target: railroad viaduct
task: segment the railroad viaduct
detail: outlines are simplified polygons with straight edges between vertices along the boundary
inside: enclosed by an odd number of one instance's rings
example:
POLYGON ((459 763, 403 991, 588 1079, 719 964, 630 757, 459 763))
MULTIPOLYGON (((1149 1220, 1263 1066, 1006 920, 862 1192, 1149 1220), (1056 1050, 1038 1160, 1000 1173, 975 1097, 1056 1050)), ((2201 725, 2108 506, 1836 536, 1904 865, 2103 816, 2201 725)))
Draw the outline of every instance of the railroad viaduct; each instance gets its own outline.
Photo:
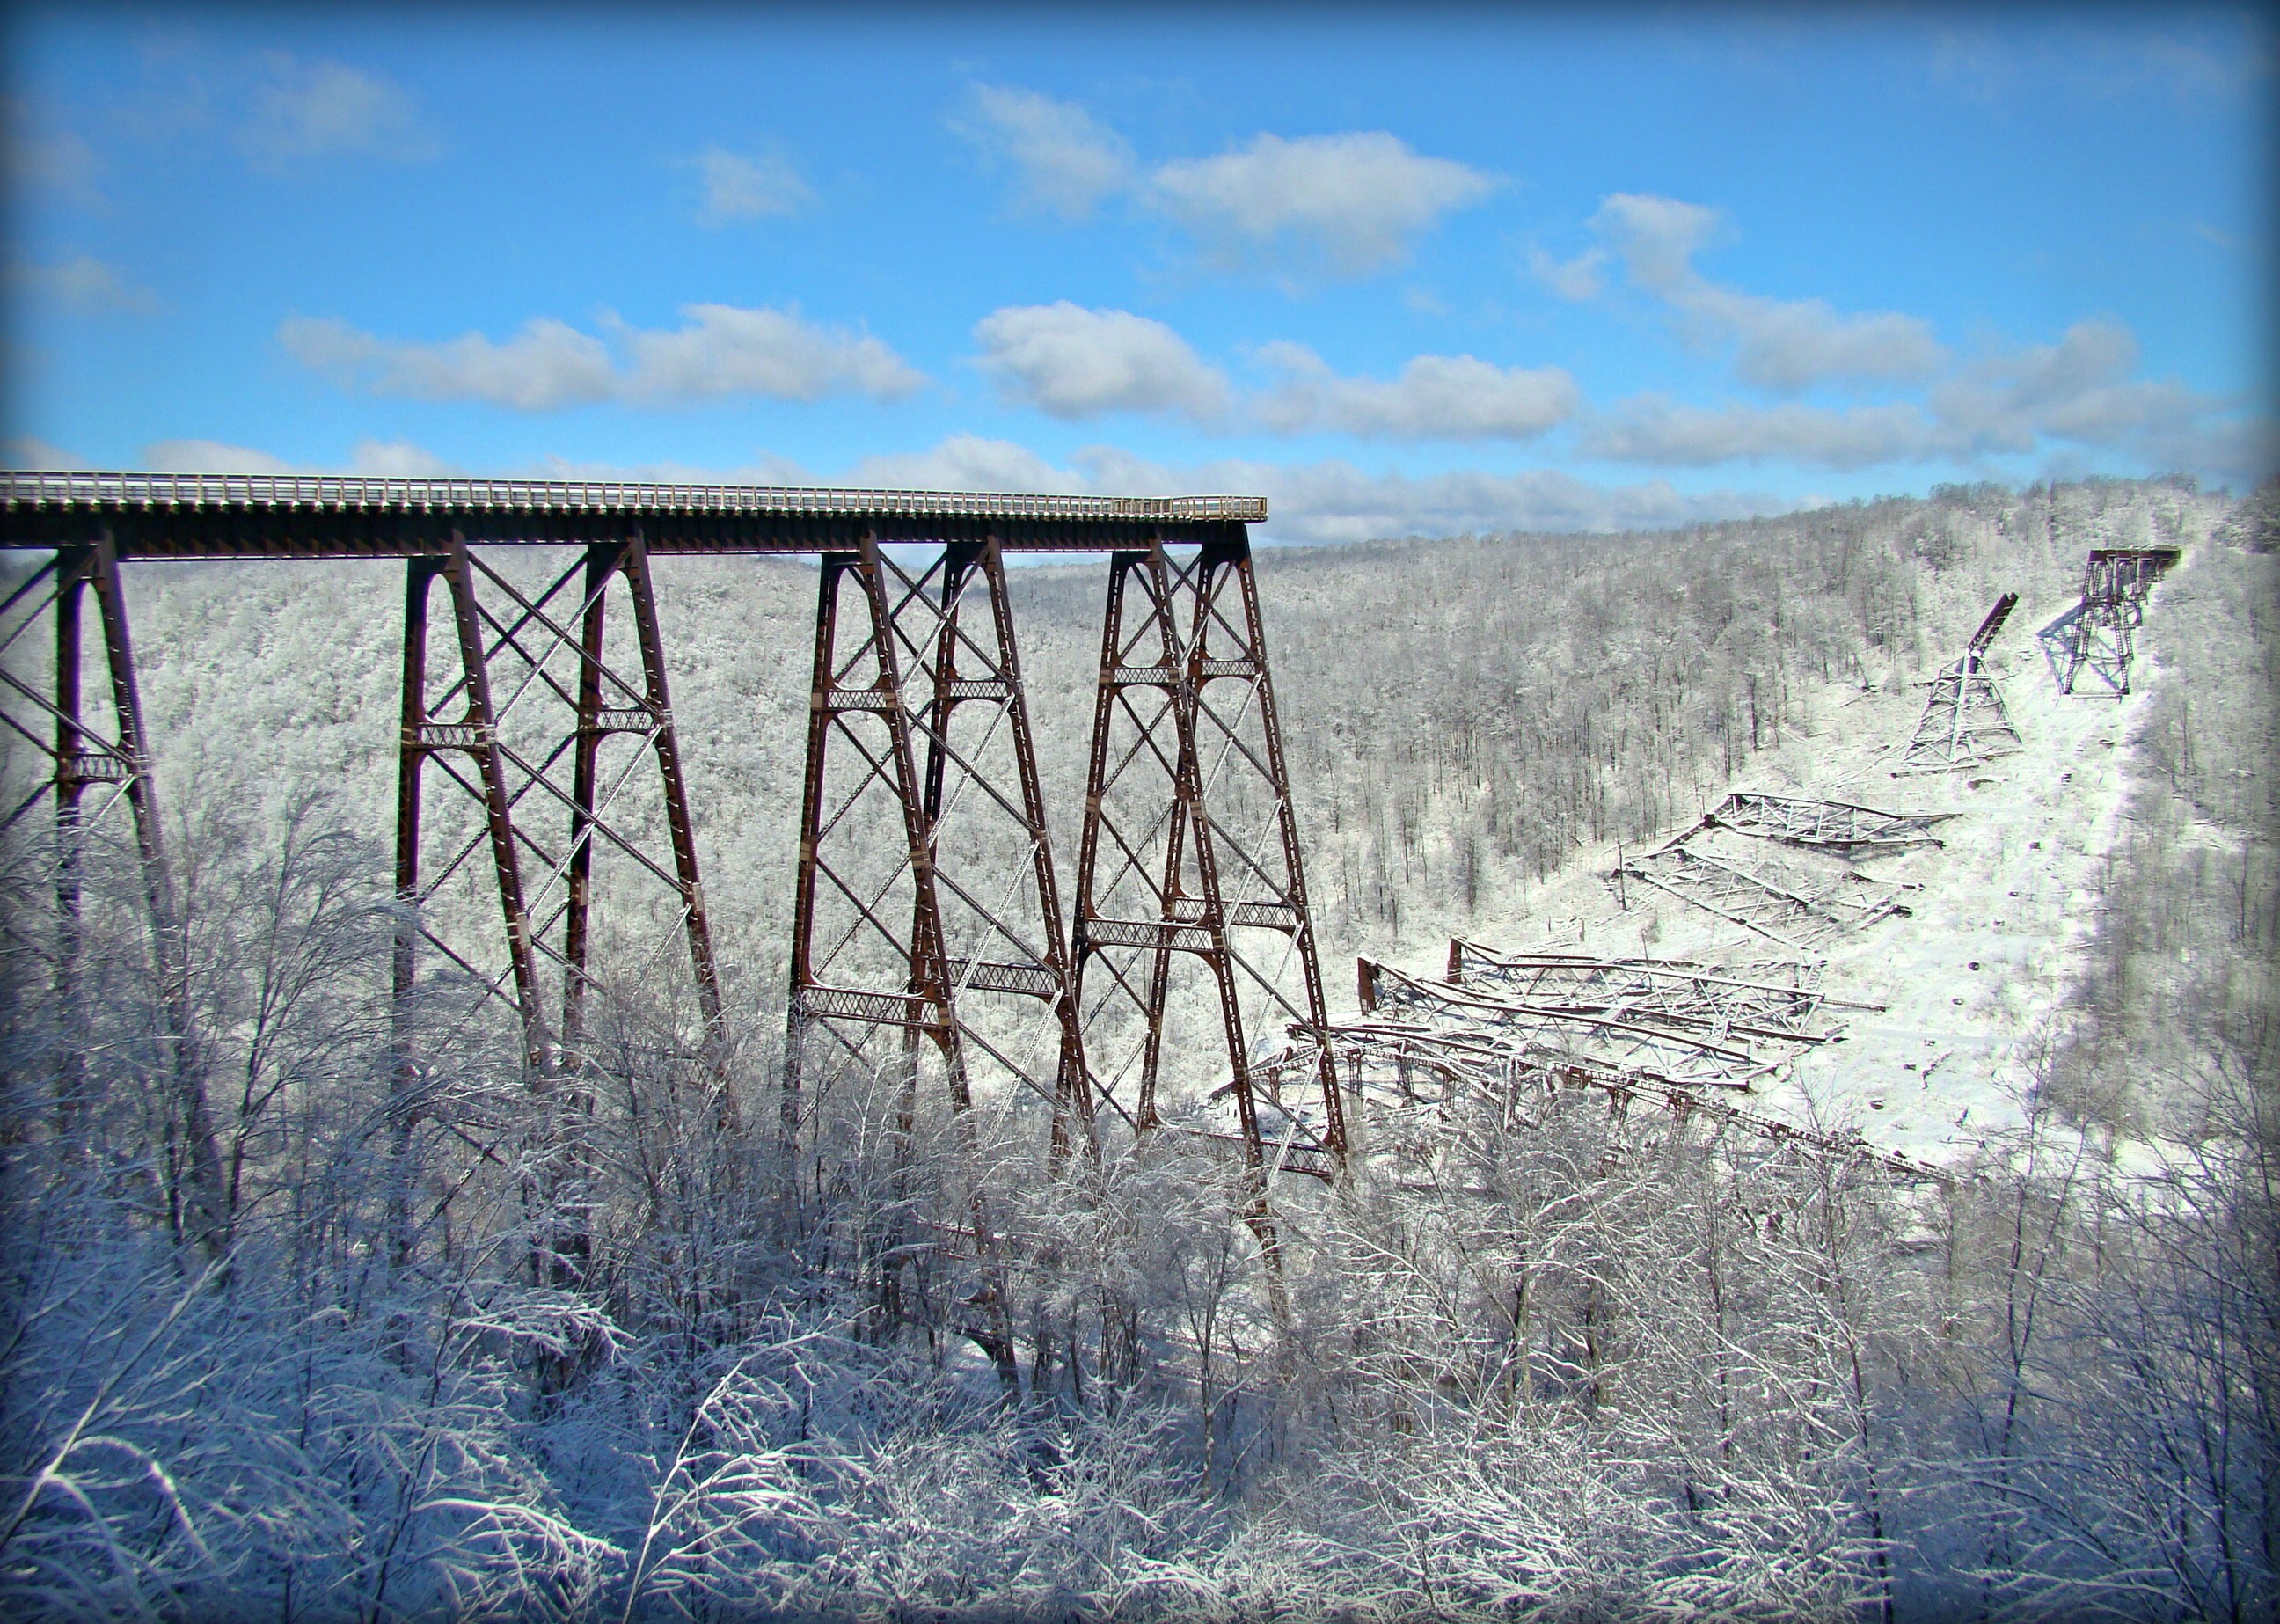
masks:
POLYGON ((1159 1123, 1158 1088, 1173 1059, 1222 1076, 1235 1111, 1231 1140, 1257 1174, 1265 1151, 1252 1058, 1264 1037, 1311 1036, 1306 1134, 1269 1145, 1292 1170, 1333 1174, 1347 1146, 1248 534, 1267 513, 1261 498, 1057 496, 616 482, 58 473, 0 474, 0 548, 42 555, 0 606, 0 720, 37 771, 4 814, 11 828, 48 805, 57 826, 64 990, 76 973, 77 835, 121 803, 131 817, 164 1018, 181 1055, 196 1037, 124 585, 138 561, 400 558, 404 581, 393 881, 403 908, 392 973, 399 1008, 437 975, 510 1013, 533 1074, 575 1072, 594 989, 647 963, 611 961, 595 860, 659 897, 695 1016, 687 1047, 717 1081, 725 1112, 729 1043, 651 564, 691 553, 806 555, 818 561, 780 1133, 796 1143, 824 1067, 901 1064, 962 1112, 986 1075, 1050 1103, 1051 1158, 1098 1157, 1105 1128, 1144 1135, 1159 1123), (1082 702, 1026 690, 1005 570, 1010 554, 1105 555, 1105 605, 1073 899, 1060 897, 1030 722, 1033 705, 1082 702), (1204 1052, 1172 1057, 1165 1010, 1175 975, 1200 975, 1219 1017, 1204 1052), (446 929, 428 905, 443 884, 487 871, 497 901, 491 927, 446 929), (619 796, 636 778, 663 799, 662 832, 618 816, 619 796), (109 703, 89 703, 82 661, 99 646, 109 703))

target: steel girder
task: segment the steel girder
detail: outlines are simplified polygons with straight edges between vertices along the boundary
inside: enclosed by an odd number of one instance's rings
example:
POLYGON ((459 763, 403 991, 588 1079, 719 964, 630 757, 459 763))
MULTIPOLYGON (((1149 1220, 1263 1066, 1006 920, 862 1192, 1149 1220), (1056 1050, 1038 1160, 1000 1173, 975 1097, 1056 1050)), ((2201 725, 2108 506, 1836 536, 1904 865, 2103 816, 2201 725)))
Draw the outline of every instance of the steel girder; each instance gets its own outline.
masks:
POLYGON ((1888 812, 1843 803, 1737 791, 1703 818, 1699 828, 1721 827, 1804 849, 1853 857, 1942 844, 1930 831, 1932 826, 1955 816, 1951 813, 1908 814, 1888 812))
POLYGON ((1928 772, 1976 766, 2022 748, 2023 742, 2009 718, 1999 687, 1986 669, 1986 653, 2018 601, 2017 593, 2006 592, 1998 598, 1956 661, 1943 668, 1931 682, 1924 708, 1903 753, 1901 772, 1928 772))
MULTIPOLYGON (((874 1057, 887 1029, 915 1081, 921 1053, 961 1113, 979 1070, 1005 1074, 1050 1104, 1053 1164, 1098 1154, 1101 1121, 1121 1122, 1136 1136, 1162 1121, 1159 1089, 1220 1083, 1236 1105, 1227 1143, 1262 1174, 1265 1165, 1252 1052, 1270 1031, 1329 1029, 1245 523, 1258 504, 1189 502, 983 512, 983 498, 827 513, 801 847, 784 1117, 794 1135, 820 1054, 874 1057), (1113 539, 1073 920, 1063 920, 1001 553, 1113 539), (879 536, 982 533, 932 548, 935 562, 913 573, 881 551, 879 536), (1198 966, 1214 1036, 1183 1030, 1198 966)), ((53 673, 55 695, 9 674, 35 725, 5 719, 41 747, 50 769, 15 820, 51 788, 67 829, 84 821, 81 799, 104 784, 135 814, 174 1049, 191 1056, 187 994, 108 530, 96 543, 31 535, 30 521, 87 527, 108 501, 137 527, 136 556, 395 555, 405 558, 405 626, 397 738, 397 1074, 389 1113, 401 1140, 423 1114, 421 1043, 494 1010, 511 1015, 526 1074, 575 1107, 596 997, 681 936, 691 974, 676 1051, 713 1078, 721 1121, 736 1111, 727 1086, 728 1036, 640 520, 714 522, 686 493, 244 491, 125 489, 11 502, 7 545, 61 547, 8 607, 26 622, 49 610, 73 626, 89 583, 103 605, 122 720, 107 734, 78 711, 76 642, 53 673), (287 538, 273 547, 200 529, 366 521, 370 543, 287 538), (439 581, 449 627, 431 626, 439 581)), ((1265 1073, 1257 1080, 1278 1109, 1295 1085, 1310 1095, 1280 1160, 1327 1174, 1344 1157, 1344 1107, 1327 1058, 1305 1078, 1265 1073)), ((800 550, 805 512, 759 516, 789 527, 702 537, 702 550, 800 550)))
MULTIPOLYGON (((1828 1001, 1820 989, 1820 962, 1784 961, 1752 966, 1746 978, 1706 964, 1668 959, 1605 960, 1580 955, 1507 954, 1452 938, 1447 977, 1448 984, 1489 987, 1531 1004, 1589 1013, 1666 1022, 1706 1033, 1715 1041, 1731 1035, 1796 1044, 1824 1042, 1829 1029, 1815 1017, 1828 1001)), ((1869 1007, 1834 1003, 1833 1007, 1869 1007)))

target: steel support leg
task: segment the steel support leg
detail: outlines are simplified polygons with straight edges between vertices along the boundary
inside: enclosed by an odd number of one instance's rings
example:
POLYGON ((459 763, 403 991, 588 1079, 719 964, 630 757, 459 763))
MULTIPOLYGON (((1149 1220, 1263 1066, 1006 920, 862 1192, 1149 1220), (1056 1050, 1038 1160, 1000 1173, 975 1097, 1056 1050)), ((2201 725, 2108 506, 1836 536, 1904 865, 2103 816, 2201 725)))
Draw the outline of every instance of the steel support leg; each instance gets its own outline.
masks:
POLYGON ((809 1074, 827 1041, 868 1065, 882 1064, 872 1042, 882 1030, 924 1036, 937 1051, 952 1109, 962 1114, 972 1102, 951 999, 933 859, 885 561, 867 537, 857 553, 825 553, 820 563, 808 746, 796 883, 781 1132, 794 1151, 801 1133, 809 1074), (882 868, 864 866, 865 852, 851 837, 866 826, 900 820, 900 848, 882 868), (860 615, 843 634, 840 602, 851 589, 861 597, 860 615))
POLYGON ((1257 1167, 1266 1159, 1255 1090, 1263 1086, 1279 1106, 1288 1066, 1259 1071, 1250 1045, 1288 1028, 1298 1062, 1319 1087, 1318 1117, 1304 1131, 1308 1146, 1342 1158, 1346 1143, 1343 1101, 1329 1048, 1324 998, 1247 542, 1229 540, 1175 559, 1161 546, 1113 556, 1078 873, 1075 966, 1098 1089, 1140 1135, 1157 1126, 1166 1050, 1164 1020, 1175 954, 1200 958, 1212 978, 1221 1012, 1225 1073, 1244 1158, 1257 1167))

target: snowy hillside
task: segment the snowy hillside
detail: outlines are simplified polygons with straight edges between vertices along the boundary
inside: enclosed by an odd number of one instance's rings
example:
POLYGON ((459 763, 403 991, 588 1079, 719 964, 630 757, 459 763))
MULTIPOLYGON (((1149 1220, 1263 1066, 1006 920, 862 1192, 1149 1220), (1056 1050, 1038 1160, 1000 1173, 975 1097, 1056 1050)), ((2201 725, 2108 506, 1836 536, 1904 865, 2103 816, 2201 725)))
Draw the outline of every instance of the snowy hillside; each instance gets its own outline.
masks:
MULTIPOLYGON (((1528 893, 1525 918, 1506 918, 1471 933, 1488 948, 1699 960, 1735 970, 1777 958, 1827 959, 1822 989, 1832 1003, 1882 1006, 1840 1012, 1842 1039, 1804 1054, 1783 1080, 1763 1086, 1761 1109, 1798 1122, 1860 1129, 1870 1143, 1925 1160, 1947 1161, 2019 1122, 2018 1102, 2058 1037, 2053 1028, 2097 921, 2097 897, 2125 796, 2131 727, 2166 675, 2142 658, 2135 693, 2122 700, 2089 682, 2065 697, 2037 644, 2035 632, 2073 605, 2073 595, 2027 601, 2010 620, 1990 660, 2024 747, 1983 766, 1945 773, 1899 773, 1895 765, 1923 705, 1924 685, 1899 677, 1829 701, 1831 713, 1816 736, 1793 738, 1759 757, 1718 794, 1732 789, 1850 804, 1897 812, 1953 814, 1934 827, 1939 845, 1855 862, 1855 871, 1894 892, 1906 909, 1800 952, 1668 894, 1611 881, 1621 849, 1612 841, 1589 850, 1560 877, 1528 893)), ((1420 974, 1434 973, 1439 956, 1427 952, 1408 961, 1420 974)), ((2158 631, 2162 588, 2147 610, 2148 627, 2158 631)))

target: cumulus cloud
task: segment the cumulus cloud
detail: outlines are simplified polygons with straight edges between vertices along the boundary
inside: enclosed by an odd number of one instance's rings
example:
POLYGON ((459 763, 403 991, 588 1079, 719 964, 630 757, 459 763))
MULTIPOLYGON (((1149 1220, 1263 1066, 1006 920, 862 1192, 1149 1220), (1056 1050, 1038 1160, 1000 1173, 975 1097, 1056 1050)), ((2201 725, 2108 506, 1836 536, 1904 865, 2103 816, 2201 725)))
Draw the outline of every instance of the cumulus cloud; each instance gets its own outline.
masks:
POLYGON ((11 266, 11 280, 32 293, 83 312, 150 313, 159 306, 156 296, 148 289, 129 281, 117 268, 84 253, 52 265, 19 264, 11 266))
POLYGON ((674 330, 640 329, 611 317, 605 325, 626 356, 623 363, 604 340, 551 318, 535 318, 503 343, 474 332, 435 343, 381 339, 337 319, 290 318, 280 326, 279 341, 296 359, 343 388, 435 400, 475 400, 530 412, 609 400, 657 407, 738 395, 804 401, 846 392, 889 401, 911 394, 925 379, 875 337, 808 323, 793 312, 704 304, 682 307, 689 324, 674 330))
POLYGON ((1390 133, 1371 132, 1288 139, 1263 133, 1244 148, 1212 158, 1169 162, 1154 170, 1144 190, 1147 205, 1190 231, 1209 260, 1229 266, 1283 262, 1320 263, 1342 275, 1362 275, 1403 258, 1411 242, 1449 212, 1479 202, 1501 184, 1498 178, 1460 162, 1420 155, 1390 133))
POLYGON ((666 404, 739 395, 809 402, 833 394, 859 394, 878 400, 900 399, 917 390, 926 380, 879 339, 870 335, 806 322, 794 312, 699 303, 682 308, 691 325, 672 331, 636 329, 613 320, 610 325, 634 360, 631 371, 620 381, 621 397, 639 404, 666 404))
POLYGON ((1013 165, 1021 178, 1017 202, 1025 208, 1074 219, 1089 219, 1102 198, 1128 185, 1135 173, 1135 158, 1128 142, 1079 105, 1019 89, 976 85, 968 113, 956 127, 991 155, 1013 165))
POLYGON ((690 160, 700 177, 704 193, 697 217, 700 223, 709 227, 791 213, 813 199, 814 194, 789 159, 774 152, 745 157, 712 145, 690 160))
POLYGON ((344 463, 335 465, 298 464, 260 450, 200 438, 163 440, 143 448, 142 466, 150 472, 202 473, 220 473, 278 475, 350 474, 369 477, 418 478, 448 477, 463 472, 455 466, 408 442, 360 441, 344 463))
POLYGON ((605 344, 551 318, 533 319, 514 336, 500 343, 475 331, 440 343, 408 343, 381 339, 337 319, 291 317, 281 324, 278 339, 290 356, 343 388, 362 388, 372 393, 443 400, 478 400, 524 411, 545 411, 610 398, 620 383, 605 344))
POLYGON ((1954 370, 1930 388, 1925 398, 1836 409, 1798 404, 1689 406, 1654 394, 1637 396, 1584 426, 1577 448, 1583 456, 1640 464, 1696 466, 1731 461, 1788 461, 1844 469, 1940 458, 1969 459, 2036 452, 2053 442, 2132 454, 2152 470, 2182 469, 2249 484, 2273 470, 2280 434, 2270 419, 2176 382, 2142 378, 2136 336, 2121 322, 2096 318, 2071 326, 2056 343, 1998 350, 1954 370))
POLYGON ((1082 493, 1086 488, 1086 478, 1078 472, 1057 466, 1034 451, 1016 443, 960 433, 922 452, 875 455, 860 460, 847 471, 844 482, 864 488, 1060 494, 1082 493))
POLYGON ((1699 273, 1693 258, 1723 233, 1726 220, 1718 211, 1675 199, 1640 194, 1615 194, 1606 198, 1588 223, 1605 245, 1564 263, 1536 250, 1530 263, 1538 277, 1571 300, 1591 297, 1602 290, 1607 255, 1620 259, 1631 282, 1662 299, 1680 313, 1689 336, 1706 346, 1733 343, 1735 373, 1743 381, 1780 394, 1799 394, 1822 383, 1864 384, 1922 381, 1939 371, 1948 358, 1926 322, 1898 312, 1840 312, 1822 299, 1782 301, 1715 283, 1699 273))
POLYGON ((299 162, 339 156, 363 156, 410 163, 439 157, 443 145, 427 126, 414 100, 404 91, 380 77, 335 61, 304 62, 286 53, 272 53, 265 58, 265 79, 252 92, 250 114, 236 133, 238 149, 257 166, 277 170, 299 162))
POLYGON ((0 440, 0 465, 17 469, 45 471, 75 471, 87 469, 91 466, 83 459, 38 436, 20 435, 0 440))
POLYGON ((1161 322, 1121 311, 1085 309, 1064 299, 1051 305, 1004 307, 981 320, 973 331, 982 350, 976 364, 995 378, 1001 395, 1067 420, 1117 411, 1179 413, 1205 422, 1218 417, 1228 402, 1225 375, 1205 364, 1182 337, 1161 322))
POLYGON ((1706 408, 1675 404, 1663 396, 1637 396, 1585 429, 1578 449, 1586 457, 1651 465, 1698 466, 1729 461, 1795 461, 1845 469, 1929 458, 1948 449, 1945 438, 1916 404, 1905 402, 1837 410, 1791 404, 1766 407, 1738 404, 1706 408))
POLYGON ((1279 541, 1329 543, 1418 535, 1480 534, 1519 530, 1605 532, 1669 527, 1791 509, 1798 504, 1762 492, 1682 493, 1662 480, 1607 487, 1546 469, 1505 474, 1461 469, 1421 476, 1367 473, 1339 458, 1299 465, 1228 460, 1178 468, 1142 459, 1113 448, 1095 447, 1076 454, 1091 489, 1128 494, 1263 494, 1269 502, 1267 536, 1279 541))
POLYGON ((1571 302, 1584 302, 1597 297, 1606 289, 1607 255, 1604 249, 1594 248, 1571 259, 1561 260, 1538 247, 1530 247, 1527 258, 1529 272, 1558 296, 1571 302))
POLYGON ((1393 380, 1336 376, 1313 350, 1286 342, 1262 347, 1259 358, 1282 375, 1277 387, 1259 400, 1257 410, 1262 425, 1285 434, 1321 428, 1367 436, 1389 438, 1521 439, 1537 437, 1575 414, 1581 399, 1573 378, 1560 367, 1501 367, 1469 356, 1415 356, 1393 380))
POLYGON ((2180 382, 2138 377, 2140 350, 2133 331, 2117 320, 2096 317, 2071 326, 2054 344, 2027 346, 1980 358, 1931 389, 1930 401, 1958 450, 1978 454, 2028 452, 2047 437, 2089 447, 2132 450, 2152 467, 2188 469, 2250 484, 2271 473, 2280 457, 2280 429, 2267 414, 2238 412, 2238 404, 2191 389, 2180 382))
POLYGON ((108 210, 109 204, 98 183, 104 164, 87 139, 73 131, 40 127, 29 104, 15 96, 0 96, 0 130, 4 130, 5 172, 9 179, 19 184, 48 191, 94 212, 108 210))

